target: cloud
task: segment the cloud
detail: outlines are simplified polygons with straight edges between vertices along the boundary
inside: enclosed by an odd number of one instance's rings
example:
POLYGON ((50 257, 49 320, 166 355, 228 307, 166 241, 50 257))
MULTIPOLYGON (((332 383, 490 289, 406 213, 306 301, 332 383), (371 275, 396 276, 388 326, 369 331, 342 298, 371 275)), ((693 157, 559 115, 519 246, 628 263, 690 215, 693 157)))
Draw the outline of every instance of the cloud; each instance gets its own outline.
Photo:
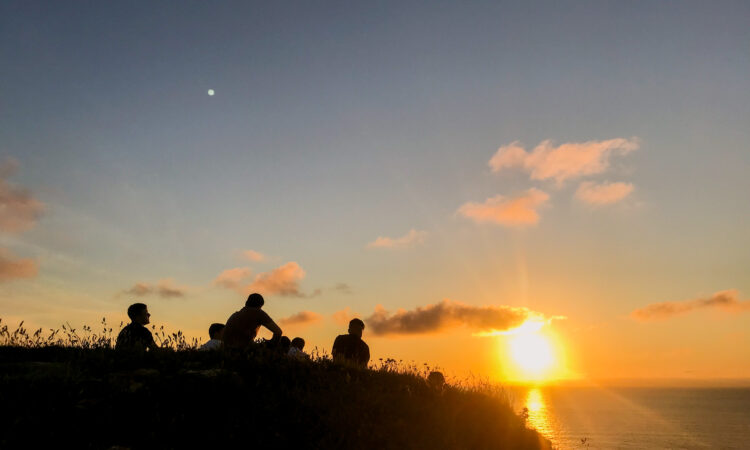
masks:
POLYGON ((632 318, 639 321, 662 320, 670 318, 677 315, 683 314, 700 309, 719 309, 728 312, 738 312, 750 310, 750 300, 740 301, 737 290, 726 290, 717 292, 707 298, 701 298, 678 301, 670 301, 651 304, 639 309, 634 310, 631 314, 632 318))
POLYGON ((45 206, 39 201, 28 191, 10 184, 7 179, 13 175, 18 170, 19 164, 16 159, 8 158, 0 165, 0 231, 10 233, 19 233, 30 229, 42 215, 45 206))
POLYGON ((302 297, 305 295, 299 291, 299 282, 306 276, 306 272, 301 268, 297 262, 289 262, 269 272, 265 272, 257 275, 255 279, 246 289, 247 292, 257 292, 268 295, 277 294, 284 296, 289 296, 302 297))
POLYGON ((244 258, 250 261, 256 262, 260 262, 265 260, 265 255, 259 252, 252 250, 247 250, 242 253, 244 258))
POLYGON ((164 279, 159 281, 155 289, 158 295, 163 298, 177 298, 186 296, 186 291, 184 288, 173 285, 174 280, 170 279, 164 279))
POLYGON ((302 311, 285 318, 282 318, 279 322, 280 325, 309 325, 318 322, 323 319, 320 314, 310 311, 302 311))
POLYGON ((182 287, 174 286, 174 280, 170 279, 162 279, 156 284, 152 284, 141 282, 137 282, 130 288, 123 291, 121 294, 139 297, 145 297, 153 294, 163 298, 178 298, 186 296, 186 289, 182 287))
POLYGON ((625 198, 633 192, 634 186, 630 183, 619 182, 598 184, 591 182, 582 182, 576 192, 576 198, 585 203, 596 206, 601 206, 615 203, 625 198))
POLYGON ((153 291, 153 287, 145 283, 139 283, 141 282, 135 284, 129 289, 123 291, 123 294, 141 297, 151 294, 153 291))
POLYGON ((299 282, 306 277, 306 273, 297 262, 289 262, 268 272, 257 274, 251 283, 246 283, 252 274, 252 270, 247 267, 241 267, 225 270, 214 279, 213 284, 222 287, 234 290, 244 295, 255 292, 265 295, 271 295, 278 294, 283 296, 304 297, 314 297, 322 294, 322 290, 316 289, 312 294, 308 295, 300 291, 299 282))
POLYGON ((4 281, 27 278, 34 278, 37 274, 38 270, 36 262, 30 259, 17 259, 7 250, 0 248, 0 281, 4 281))
POLYGON ((352 312, 350 308, 348 306, 342 310, 335 312, 332 316, 334 322, 340 325, 348 325, 349 321, 354 318, 360 316, 357 312, 352 312))
POLYGON ((252 270, 248 267, 238 267, 236 268, 228 269, 219 274, 214 280, 212 284, 219 286, 244 292, 242 288, 242 282, 252 275, 252 270))
POLYGON ((425 231, 419 231, 412 228, 407 234, 399 238, 379 237, 374 241, 367 244, 367 248, 383 248, 398 249, 410 247, 419 244, 423 244, 429 233, 425 231))
POLYGON ((542 315, 531 311, 525 308, 506 306, 473 306, 446 299, 439 303, 421 307, 408 311, 401 309, 391 315, 379 304, 372 315, 364 320, 375 335, 402 334, 421 334, 438 332, 446 329, 464 326, 480 333, 490 333, 504 331, 515 328, 521 325, 528 319, 542 320, 542 315))
POLYGON ((352 294, 352 290, 350 286, 348 284, 344 283, 337 283, 332 289, 346 295, 352 294))
POLYGON ((560 184, 566 180, 583 176, 604 173, 609 167, 610 157, 615 154, 624 155, 639 148, 640 143, 637 138, 626 139, 618 138, 602 141, 572 142, 565 143, 555 146, 551 140, 545 140, 528 153, 517 141, 505 146, 501 146, 488 162, 492 172, 498 172, 506 168, 521 168, 530 174, 530 178, 536 180, 546 180, 551 179, 560 184))
POLYGON ((538 189, 533 188, 513 197, 506 197, 499 195, 489 198, 483 203, 467 202, 459 208, 458 213, 478 223, 492 223, 507 226, 520 227, 537 224, 539 220, 539 215, 536 209, 544 205, 549 200, 549 195, 538 189))

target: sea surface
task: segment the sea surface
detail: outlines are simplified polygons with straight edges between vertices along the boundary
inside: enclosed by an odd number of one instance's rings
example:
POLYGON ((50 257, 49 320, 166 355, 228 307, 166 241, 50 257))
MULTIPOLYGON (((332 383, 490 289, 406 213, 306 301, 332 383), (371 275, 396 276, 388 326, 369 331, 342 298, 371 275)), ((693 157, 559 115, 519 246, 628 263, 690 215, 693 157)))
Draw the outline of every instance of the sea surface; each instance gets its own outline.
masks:
POLYGON ((750 388, 631 388, 541 387, 537 388, 509 388, 511 400, 517 412, 528 408, 528 423, 552 441, 557 449, 750 449, 750 388))

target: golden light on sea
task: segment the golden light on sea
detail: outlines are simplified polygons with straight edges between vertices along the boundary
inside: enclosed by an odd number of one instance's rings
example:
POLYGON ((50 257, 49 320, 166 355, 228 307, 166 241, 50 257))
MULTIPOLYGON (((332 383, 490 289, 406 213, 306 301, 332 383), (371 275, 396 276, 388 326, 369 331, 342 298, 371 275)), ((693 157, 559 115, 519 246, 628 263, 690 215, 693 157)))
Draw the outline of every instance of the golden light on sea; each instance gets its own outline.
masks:
POLYGON ((548 416, 547 407, 542 391, 538 388, 533 388, 528 391, 525 402, 525 406, 528 415, 527 419, 530 426, 546 436, 551 436, 551 428, 548 416))

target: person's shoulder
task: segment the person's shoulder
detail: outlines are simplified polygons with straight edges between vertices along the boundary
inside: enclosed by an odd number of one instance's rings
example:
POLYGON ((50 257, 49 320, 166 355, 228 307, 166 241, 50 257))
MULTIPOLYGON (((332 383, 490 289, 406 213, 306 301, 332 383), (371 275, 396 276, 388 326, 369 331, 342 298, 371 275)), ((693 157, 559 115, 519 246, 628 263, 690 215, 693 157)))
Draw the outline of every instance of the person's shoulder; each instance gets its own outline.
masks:
POLYGON ((126 325, 120 330, 119 335, 125 335, 129 334, 133 331, 134 327, 132 322, 126 325))

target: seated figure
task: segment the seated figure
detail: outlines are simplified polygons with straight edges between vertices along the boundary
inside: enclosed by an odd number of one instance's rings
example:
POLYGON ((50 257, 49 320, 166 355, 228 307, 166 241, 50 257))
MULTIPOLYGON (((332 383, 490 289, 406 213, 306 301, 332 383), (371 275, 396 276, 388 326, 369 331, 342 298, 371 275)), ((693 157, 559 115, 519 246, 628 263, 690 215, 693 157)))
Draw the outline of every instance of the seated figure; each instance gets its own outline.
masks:
POLYGON ((288 352, 288 356, 300 359, 309 359, 309 355, 306 354, 303 350, 305 343, 304 339, 300 337, 296 337, 291 341, 291 345, 288 352))
POLYGON ((214 350, 220 350, 223 346, 222 338, 225 325, 220 323, 213 323, 209 328, 209 332, 210 340, 203 344, 199 349, 203 351, 214 350))
POLYGON ((370 358, 369 346, 362 340, 362 336, 365 326, 361 319, 355 318, 350 321, 347 335, 338 335, 334 342, 332 352, 334 362, 343 362, 355 365, 362 368, 366 368, 370 358))
POLYGON ((274 345, 280 340, 282 334, 282 330, 271 318, 268 314, 261 309, 264 304, 264 299, 260 294, 254 293, 249 295, 244 308, 232 314, 227 321, 223 333, 223 340, 225 348, 232 350, 244 350, 253 343, 261 326, 263 326, 273 333, 273 337, 270 342, 274 345))
POLYGON ((118 350, 152 351, 158 348, 153 338, 152 333, 144 326, 150 323, 150 314, 145 304, 141 303, 134 303, 128 308, 127 313, 132 322, 124 327, 118 335, 115 347, 118 350))

